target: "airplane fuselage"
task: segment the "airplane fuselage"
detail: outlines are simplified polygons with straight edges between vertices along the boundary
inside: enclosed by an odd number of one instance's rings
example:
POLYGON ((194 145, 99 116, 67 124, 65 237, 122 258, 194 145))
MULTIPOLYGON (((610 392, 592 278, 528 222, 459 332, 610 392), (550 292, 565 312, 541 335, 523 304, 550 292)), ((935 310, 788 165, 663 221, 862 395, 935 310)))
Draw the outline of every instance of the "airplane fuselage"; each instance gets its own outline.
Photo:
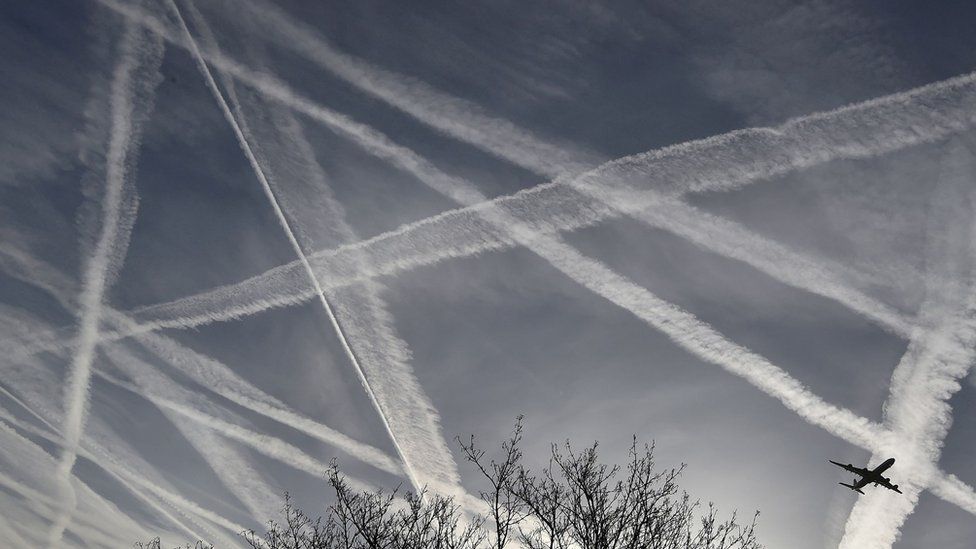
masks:
POLYGON ((901 493, 897 485, 891 484, 890 479, 883 476, 882 473, 891 467, 895 462, 895 458, 889 458, 877 466, 873 469, 861 468, 855 467, 851 464, 844 464, 830 460, 830 462, 853 473, 859 477, 853 480, 851 484, 838 483, 852 490, 863 494, 861 488, 871 485, 881 486, 899 493, 901 493))

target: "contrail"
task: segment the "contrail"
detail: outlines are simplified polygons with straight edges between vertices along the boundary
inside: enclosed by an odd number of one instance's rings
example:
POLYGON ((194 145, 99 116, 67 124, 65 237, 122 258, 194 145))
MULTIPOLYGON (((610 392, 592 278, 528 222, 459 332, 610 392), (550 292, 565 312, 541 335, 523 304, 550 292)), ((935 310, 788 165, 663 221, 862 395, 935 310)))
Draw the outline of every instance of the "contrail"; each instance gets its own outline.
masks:
MULTIPOLYGON (((879 155, 904 147, 934 140, 966 128, 971 124, 975 75, 966 75, 912 90, 826 112, 798 118, 774 128, 753 128, 674 146, 614 161, 585 174, 584 181, 598 182, 610 175, 613 180, 648 177, 652 174, 670 184, 670 189, 684 192, 734 188, 758 179, 770 177, 838 158, 861 158, 879 155)), ((207 52, 211 62, 267 95, 354 138, 365 139, 364 147, 381 157, 400 152, 374 133, 353 126, 348 119, 297 96, 272 77, 249 70, 219 55, 207 52)), ((113 0, 99 1, 184 47, 189 47, 158 20, 133 7, 120 5, 113 0)), ((256 299, 246 305, 223 311, 224 319, 310 298, 311 291, 304 294, 292 292, 277 299, 256 299)), ((590 199, 572 208, 584 216, 569 223, 576 227, 590 225, 612 216, 613 209, 590 199)), ((544 195, 570 202, 556 182, 515 194, 512 206, 519 210, 539 205, 525 203, 544 195)), ((477 242, 467 242, 465 254, 505 247, 498 237, 487 237, 479 233, 477 242)), ((415 174, 427 166, 416 164, 416 158, 399 159, 397 165, 415 174)), ((287 280, 295 280, 295 274, 286 270, 274 273, 287 280)), ((615 202, 633 198, 633 189, 627 189, 615 202)), ((653 202, 660 192, 651 192, 644 201, 653 202)), ((436 216, 438 220, 459 213, 455 211, 436 216)), ((197 318, 188 320, 184 325, 207 320, 197 318)), ((453 197, 462 201, 471 194, 453 197)))
MULTIPOLYGON (((366 376, 377 399, 387 410, 387 418, 421 485, 453 486, 451 493, 463 493, 455 462, 441 431, 439 417, 413 372, 409 347, 396 333, 391 316, 380 295, 383 288, 373 280, 328 293, 328 298, 342 324, 347 339, 366 376)), ((358 237, 346 220, 344 209, 334 196, 326 174, 319 163, 299 121, 292 112, 276 104, 269 104, 247 88, 239 95, 233 78, 220 71, 221 82, 239 125, 253 152, 283 212, 291 222, 296 238, 303 253, 320 248, 326 243, 358 241, 358 237)), ((190 19, 199 30, 202 44, 210 51, 221 51, 201 14, 189 1, 186 5, 190 19)), ((356 271, 364 269, 362 258, 358 258, 349 266, 356 271)), ((261 60, 265 55, 254 50, 249 57, 261 60)), ((263 68, 267 62, 258 61, 263 68)))
POLYGON ((386 103, 450 137, 473 145, 498 157, 536 173, 553 178, 581 172, 604 161, 600 156, 567 143, 558 143, 539 137, 507 120, 489 115, 479 105, 441 92, 421 81, 377 67, 333 48, 312 28, 294 20, 281 9, 264 1, 242 1, 224 2, 224 16, 244 16, 260 23, 257 33, 281 46, 295 52, 370 95, 386 103))
POLYGON ((902 525, 915 508, 921 490, 933 482, 926 465, 937 463, 952 420, 949 398, 961 388, 960 380, 968 373, 976 359, 976 325, 973 320, 976 304, 976 225, 970 188, 974 172, 971 153, 957 143, 949 151, 928 217, 928 262, 930 271, 921 316, 932 320, 932 329, 919 329, 911 340, 907 351, 893 373, 889 397, 885 405, 885 425, 891 431, 890 442, 885 449, 872 455, 872 464, 891 456, 897 456, 898 475, 904 479, 900 484, 905 495, 876 491, 858 500, 848 519, 841 548, 889 548, 897 541, 902 525))
POLYGON ((307 275, 314 287, 319 300, 328 317, 345 353, 352 364, 371 402, 376 410, 404 465, 404 471, 418 493, 423 487, 388 420, 387 412, 378 400, 357 357, 350 346, 334 312, 316 275, 295 236, 286 217, 280 207, 272 189, 248 142, 216 83, 174 0, 169 0, 168 4, 177 18, 197 64, 210 90, 214 96, 225 118, 231 126, 244 153, 263 189, 289 241, 300 260, 307 275))
MULTIPOLYGON (((112 536, 144 536, 147 532, 119 510, 107 504, 83 482, 72 476, 72 481, 76 481, 82 495, 79 515, 80 521, 75 521, 71 528, 87 532, 105 539, 112 539, 112 536), (107 520, 110 518, 122 518, 121 522, 107 520)), ((5 440, 0 447, 0 454, 7 456, 7 466, 20 468, 29 478, 25 479, 35 486, 39 487, 50 483, 50 472, 40 466, 45 465, 53 469, 55 461, 46 451, 29 439, 19 434, 5 422, 0 422, 0 434, 5 440)), ((59 507, 59 500, 26 485, 4 473, 0 479, 0 484, 9 489, 17 492, 27 500, 43 503, 51 508, 50 518, 54 518, 59 507)), ((119 538, 112 540, 117 543, 119 538)))
MULTIPOLYGON (((403 474, 400 465, 384 451, 354 439, 328 426, 310 419, 292 410, 284 403, 247 382, 225 364, 182 345, 169 337, 156 333, 147 333, 135 337, 142 346, 203 387, 233 402, 328 444, 374 467, 394 475, 403 474)), ((51 265, 35 258, 11 243, 0 243, 0 268, 10 276, 43 289, 69 311, 76 310, 77 304, 73 294, 75 283, 51 265)), ((132 329, 134 323, 123 314, 106 305, 103 308, 104 321, 107 326, 122 330, 132 329)), ((24 334, 45 332, 44 328, 31 322, 16 322, 24 334)), ((31 408, 14 395, 10 396, 33 415, 31 408)), ((41 416, 37 416, 43 424, 46 420, 41 416)), ((54 426, 44 423, 54 431, 54 426)), ((51 349, 56 352, 64 349, 51 349)))
MULTIPOLYGON (((150 480, 156 470, 131 449, 129 445, 108 428, 96 417, 87 427, 86 436, 79 447, 79 454, 100 467, 155 512, 158 516, 167 518, 190 535, 190 539, 227 540, 204 526, 208 536, 202 536, 171 515, 156 499, 169 494, 166 504, 174 507, 187 518, 197 514, 198 506, 190 508, 189 515, 186 507, 180 507, 180 498, 174 494, 162 479, 150 480), (133 474, 144 481, 142 487, 132 482, 133 474), (133 469, 141 473, 123 474, 133 469), (144 482, 148 482, 153 486, 147 489, 144 482), (103 449, 112 448, 111 453, 103 449)), ((17 392, 32 414, 41 416, 45 425, 57 424, 62 411, 49 409, 47 403, 54 402, 50 393, 57 386, 54 376, 43 362, 35 360, 20 367, 15 363, 7 366, 6 377, 13 390, 17 392)), ((46 431, 32 424, 20 421, 3 412, 4 420, 24 431, 50 441, 58 447, 64 442, 60 430, 46 431)), ((205 518, 209 520, 219 516, 212 513, 205 518)), ((231 523, 224 521, 223 526, 231 523)), ((230 546, 237 545, 231 541, 230 546)), ((51 479, 49 474, 45 480, 51 479)), ((234 530, 235 534, 241 530, 234 530)))
MULTIPOLYGON (((136 385, 119 379, 106 373, 103 377, 111 383, 135 393, 145 398, 161 409, 166 410, 201 425, 230 439, 240 442, 269 457, 321 480, 329 465, 315 458, 293 445, 275 437, 262 434, 168 398, 160 396, 154 391, 147 391, 136 385)), ((348 478, 349 482, 358 490, 371 490, 372 486, 353 478, 348 478)))
MULTIPOLYGON (((210 539, 231 547, 240 545, 202 525, 208 536, 201 535, 175 517, 159 504, 157 498, 188 518, 196 517, 237 534, 245 528, 178 495, 162 479, 150 480, 156 470, 130 449, 124 441, 98 420, 88 425, 88 434, 79 446, 79 454, 98 466, 159 515, 166 518, 188 533, 192 539, 210 539)), ((21 395, 34 411, 48 417, 48 422, 55 423, 53 413, 43 407, 44 397, 40 390, 51 386, 53 379, 42 365, 32 365, 31 373, 36 376, 45 376, 32 387, 25 385, 23 379, 18 379, 21 395)), ((49 433, 31 424, 21 423, 17 426, 27 432, 56 444, 60 444, 62 440, 60 433, 49 433)))
MULTIPOLYGON (((672 339, 677 344, 703 360, 716 364, 745 379, 809 421, 855 444, 868 444, 879 437, 879 430, 876 425, 847 411, 828 404, 811 393, 786 373, 759 356, 731 342, 687 312, 662 300, 596 261, 581 254, 555 236, 541 237, 530 234, 522 236, 511 218, 500 212, 489 210, 484 213, 487 220, 501 228, 506 228, 525 246, 585 287, 631 312, 672 339)), ((252 152, 211 76, 203 58, 189 34, 189 30, 183 25, 184 31, 211 89, 234 128, 239 140, 261 181, 309 276, 315 281, 314 272, 291 231, 252 152)), ((424 182, 447 197, 471 197, 459 200, 463 203, 481 203, 485 198, 470 185, 436 173, 434 168, 423 166, 424 182)), ((417 163, 416 155, 403 151, 403 155, 417 163)), ((325 294, 316 281, 316 291, 321 298, 325 294)), ((406 164, 407 160, 401 158, 399 164, 406 164)))
POLYGON ((77 450, 84 428, 92 363, 97 343, 102 304, 109 277, 116 271, 124 253, 120 248, 120 241, 128 241, 127 235, 120 235, 120 229, 131 228, 131 221, 123 217, 135 213, 121 211, 128 179, 133 173, 142 124, 152 107, 155 86, 161 78, 158 71, 163 49, 160 39, 135 25, 127 25, 120 46, 121 57, 114 71, 109 102, 111 113, 111 125, 106 162, 106 177, 100 231, 91 256, 87 258, 83 274, 83 286, 79 301, 80 314, 77 341, 64 392, 65 407, 62 452, 54 476, 61 484, 61 509, 49 532, 48 547, 58 546, 76 504, 70 476, 77 457, 77 450))
MULTIPOLYGON (((829 139, 818 136, 827 146, 823 148, 812 147, 812 150, 806 150, 801 146, 798 154, 785 154, 789 164, 786 168, 772 164, 767 165, 749 166, 735 174, 731 181, 722 186, 729 188, 742 184, 756 177, 767 177, 790 170, 824 161, 832 157, 857 158, 879 154, 904 146, 939 138, 952 131, 958 131, 969 124, 968 116, 960 121, 947 119, 936 112, 935 120, 942 123, 933 130, 933 126, 928 124, 908 125, 906 132, 893 134, 896 138, 888 142, 880 142, 869 140, 856 140, 852 143, 843 144, 839 147, 829 139)), ((758 138, 759 143, 753 143, 743 151, 737 151, 743 156, 747 157, 755 153, 757 148, 765 148, 788 132, 783 131, 764 133, 758 130, 746 130, 736 135, 758 138)), ((810 127, 804 128, 802 124, 794 124, 786 130, 813 130, 814 134, 821 132, 828 137, 834 132, 823 132, 821 127, 822 119, 806 119, 810 127)), ((702 190, 707 185, 715 185, 706 177, 699 177, 696 181, 692 181, 689 190, 702 190)), ((894 119, 904 124, 904 116, 900 121, 896 115, 876 121, 882 126, 894 119)), ((852 107, 842 113, 850 119, 856 119, 856 108, 852 107)), ((797 153, 788 149, 788 143, 778 143, 782 146, 779 152, 797 153)), ((936 109, 922 113, 930 118, 936 109)), ((678 161, 670 163, 678 166, 683 160, 678 154, 678 161)), ((945 106, 944 101, 936 104, 937 108, 945 106)), ((702 151, 678 151, 683 153, 692 152, 698 153, 702 151)), ((898 98, 900 100, 913 98, 909 96, 898 98)), ((967 84, 967 82, 956 81, 955 84, 967 84)), ((942 92, 953 87, 946 88, 935 91, 942 92)), ((722 145, 734 140, 716 143, 722 145)), ((857 127, 853 121, 851 127, 857 127)), ((891 130, 887 126, 884 130, 891 130)), ((823 145, 815 142, 814 145, 823 145)), ((713 142, 709 146, 717 144, 713 142)))
MULTIPOLYGON (((197 423, 189 423, 166 406, 159 406, 160 410, 197 451, 224 485, 244 506, 256 524, 262 524, 270 517, 275 515, 280 506, 279 501, 281 490, 271 485, 263 474, 252 463, 250 457, 228 444, 211 430, 203 428, 197 423)), ((204 396, 185 389, 121 346, 115 345, 105 347, 104 352, 120 371, 126 374, 132 381, 123 386, 155 403, 155 395, 162 395, 166 400, 185 402, 209 415, 232 415, 225 410, 211 405, 204 396)), ((96 371, 96 374, 113 383, 120 384, 116 378, 103 371, 96 371)))
MULTIPOLYGON (((703 190, 707 185, 731 187, 762 177, 767 177, 834 158, 858 158, 880 154, 901 147, 937 138, 967 126, 969 121, 947 120, 937 112, 908 113, 909 116, 888 116, 888 112, 880 112, 885 118, 875 121, 877 126, 884 126, 886 122, 896 121, 907 125, 908 130, 893 134, 895 138, 886 140, 858 138, 838 141, 824 138, 820 133, 830 136, 833 132, 822 132, 823 120, 839 123, 842 127, 863 113, 865 106, 882 111, 894 104, 914 100, 916 95, 927 93, 940 94, 971 83, 968 77, 887 98, 888 103, 877 101, 829 112, 836 120, 831 120, 829 116, 817 116, 791 121, 777 129, 748 130, 696 143, 693 147, 670 148, 656 158, 652 154, 650 160, 668 159, 668 174, 680 175, 680 171, 673 168, 688 160, 682 157, 692 152, 699 154, 705 149, 732 146, 727 156, 741 165, 731 182, 718 179, 719 173, 713 167, 711 180, 703 177, 688 182, 689 190, 703 190), (753 159, 760 148, 767 148, 777 143, 787 160, 786 166, 772 164, 767 161, 753 159), (793 134, 800 130, 813 132, 814 140, 791 149, 793 134), (935 121, 943 124, 917 124, 920 117, 925 123, 935 121), (744 136, 753 139, 743 141, 744 136)), ((625 162, 611 164, 617 175, 635 173, 625 162)), ((638 161, 644 162, 648 160, 647 154, 638 161)), ((947 102, 943 101, 937 105, 945 106, 947 102)))
MULTIPOLYGON (((778 127, 745 130, 610 162, 578 178, 572 187, 586 188, 599 182, 616 181, 646 177, 653 180, 681 181, 685 192, 724 189, 839 158, 865 158, 934 139, 965 128, 972 117, 966 105, 975 99, 976 77, 969 75, 830 112, 796 119, 778 127), (695 170, 688 163, 687 157, 707 157, 704 170, 695 170), (724 171, 731 174, 728 180, 721 178, 724 171), (646 175, 660 171, 663 177, 646 175), (770 156, 782 164, 769 161, 770 156)), ((353 246, 364 253, 363 248, 412 237, 432 251, 429 257, 400 256, 399 261, 408 266, 427 264, 442 259, 514 246, 514 242, 497 231, 486 228, 478 210, 497 207, 518 213, 543 211, 546 215, 534 223, 543 231, 569 230, 593 225, 615 215, 615 210, 576 190, 566 191, 566 183, 548 183, 480 205, 444 213, 353 246), (422 232, 446 225, 456 234, 442 235, 422 232), (546 212, 550 202, 561 206, 546 212), (472 225, 457 227, 451 224, 461 222, 472 225), (437 247, 446 250, 441 256, 436 254, 437 247)), ((193 297, 177 301, 167 319, 157 321, 159 326, 189 326, 222 318, 233 318, 270 307, 290 304, 308 299, 311 293, 306 288, 275 291, 270 281, 295 284, 297 263, 268 272, 266 278, 246 281, 253 288, 222 288, 209 295, 209 313, 196 313, 193 297), (232 300, 244 290, 244 303, 234 302, 229 305, 219 300, 232 300)), ((666 191, 623 188, 602 198, 617 204, 630 202, 633 208, 652 206, 666 191)), ((400 265, 373 261, 379 274, 394 272, 400 265)), ((335 258, 336 251, 312 255, 313 264, 322 254, 335 258)), ((162 312, 160 307, 143 311, 147 316, 162 312)), ((422 167, 410 159, 411 174, 422 167)), ((894 322, 895 328, 904 327, 905 322, 894 322)))
MULTIPOLYGON (((419 121, 448 135, 543 176, 558 178, 581 172, 606 160, 595 154, 578 150, 568 145, 548 142, 507 121, 483 113, 478 105, 441 92, 418 80, 376 67, 362 60, 336 50, 312 28, 293 19, 281 9, 262 1, 254 0, 246 2, 234 1, 222 11, 232 16, 247 13, 262 24, 255 34, 270 38, 278 45, 296 52, 363 91, 410 115, 419 121)), ((735 223, 711 216, 714 227, 708 231, 708 238, 693 240, 696 244, 725 255, 734 250, 735 258, 753 265, 785 283, 816 292, 849 305, 854 310, 906 337, 910 329, 898 313, 838 281, 832 280, 831 273, 822 266, 751 233, 735 223)), ((613 204, 616 208, 641 221, 688 238, 688 223, 673 227, 667 216, 668 209, 631 209, 629 201, 613 204)), ((693 213, 697 226, 701 226, 707 213, 686 210, 681 216, 686 219, 693 213)), ((602 200, 597 192, 593 197, 602 200)))

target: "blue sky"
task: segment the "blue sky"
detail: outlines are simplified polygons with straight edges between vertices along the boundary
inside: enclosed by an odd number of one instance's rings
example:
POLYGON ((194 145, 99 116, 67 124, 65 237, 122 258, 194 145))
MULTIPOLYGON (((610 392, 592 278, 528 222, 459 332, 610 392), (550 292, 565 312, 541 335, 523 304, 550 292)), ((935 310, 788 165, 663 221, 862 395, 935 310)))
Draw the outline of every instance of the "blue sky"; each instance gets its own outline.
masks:
POLYGON ((459 497, 479 487, 472 471, 459 461, 454 436, 474 433, 490 444, 505 436, 517 414, 526 415, 527 460, 541 464, 552 441, 599 442, 607 459, 621 459, 632 435, 654 443, 661 466, 688 465, 682 484, 693 496, 745 514, 760 510, 760 538, 770 547, 967 547, 976 532, 974 385, 974 186, 972 6, 902 2, 447 3, 98 0, 16 3, 0 7, 2 58, 0 169, 1 510, 0 532, 16 546, 118 546, 152 534, 173 542, 199 535, 230 546, 235 529, 258 527, 286 489, 312 511, 329 500, 321 472, 332 457, 363 487, 416 482, 459 497), (876 463, 891 455, 899 459, 890 474, 906 493, 856 496, 835 484, 848 476, 824 460, 876 463))

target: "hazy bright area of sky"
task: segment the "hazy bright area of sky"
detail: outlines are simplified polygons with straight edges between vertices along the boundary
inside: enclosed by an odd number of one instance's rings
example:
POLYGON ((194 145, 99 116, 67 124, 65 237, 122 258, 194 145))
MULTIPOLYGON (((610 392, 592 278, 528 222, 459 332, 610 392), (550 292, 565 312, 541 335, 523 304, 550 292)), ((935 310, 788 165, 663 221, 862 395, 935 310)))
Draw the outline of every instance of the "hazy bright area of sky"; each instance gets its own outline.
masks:
MULTIPOLYGON (((413 2, 288 0, 274 3, 340 51, 482 107, 483 111, 592 159, 611 159, 749 126, 768 125, 973 71, 976 9, 971 2, 844 1, 626 2, 413 2)), ((661 467, 688 464, 682 484, 693 496, 747 516, 760 509, 759 536, 771 548, 810 549, 837 546, 856 495, 836 484, 850 479, 825 459, 863 464, 870 454, 815 427, 748 383, 695 357, 629 313, 579 285, 527 249, 513 248, 443 261, 383 277, 380 295, 393 318, 392 328, 410 349, 409 364, 437 413, 450 449, 455 435, 477 434, 488 446, 504 438, 517 414, 525 414, 527 461, 541 465, 551 441, 599 442, 607 460, 621 460, 632 435, 654 443, 661 467)), ((125 20, 96 1, 38 0, 0 3, 0 238, 63 272, 79 286, 95 238, 89 222, 104 184, 106 106, 125 20)), ((187 50, 167 45, 132 179, 139 205, 125 261, 102 299, 115 310, 127 311, 237 282, 297 258, 246 159, 187 50)), ((566 241, 781 367, 826 400, 880 422, 890 378, 908 343, 833 301, 784 284, 751 266, 709 251, 669 233, 620 217, 564 235, 566 241)), ((910 316, 921 304, 929 205, 948 139, 867 160, 835 161, 729 192, 694 195, 689 202, 806 255, 867 274, 858 289, 910 316)), ((309 417, 394 455, 394 448, 316 300, 164 335, 221 361, 246 380, 309 417)), ((299 55, 234 0, 195 1, 227 55, 246 62, 262 51, 265 66, 302 95, 376 129, 493 198, 544 183, 546 178, 430 128, 299 55)), ((136 454, 180 494, 247 527, 259 527, 194 447, 151 402, 96 377, 91 384, 88 430, 114 431, 131 449, 116 448, 122 461, 136 454)), ((307 117, 298 118, 355 235, 366 239, 457 205, 307 117)), ((0 273, 0 335, 5 342, 27 341, 35 332, 26 318, 75 338, 77 318, 50 295, 5 270, 0 273)), ((401 480, 218 396, 168 368, 130 339, 114 345, 146 359, 218 408, 232 409, 255 431, 286 440, 325 463, 334 456, 356 478, 392 487, 401 480)), ((974 516, 924 492, 895 547, 969 548, 976 537, 974 516)), ((33 387, 57 419, 71 354, 43 353, 29 359, 0 357, 0 379, 6 388, 33 387)), ((976 385, 968 381, 951 400, 955 415, 939 465, 969 484, 976 483, 976 385)), ((312 512, 329 500, 325 482, 230 440, 229 445, 260 471, 276 499, 285 489, 312 512)), ((148 530, 176 530, 82 454, 74 473, 148 530)), ((51 511, 5 484, 0 487, 0 512, 26 540, 44 539, 51 511)), ((51 497, 57 493, 30 464, 0 453, 0 473, 51 497)), ((1 407, 28 424, 42 425, 2 394, 1 407)), ((58 446, 26 431, 20 431, 47 451, 56 460, 58 446)), ((464 487, 480 487, 471 468, 459 462, 464 487)), ((92 367, 109 368, 110 356, 100 347, 92 367)), ((971 134, 950 140, 970 148, 971 134)), ((80 541, 69 526, 66 547, 80 541)))

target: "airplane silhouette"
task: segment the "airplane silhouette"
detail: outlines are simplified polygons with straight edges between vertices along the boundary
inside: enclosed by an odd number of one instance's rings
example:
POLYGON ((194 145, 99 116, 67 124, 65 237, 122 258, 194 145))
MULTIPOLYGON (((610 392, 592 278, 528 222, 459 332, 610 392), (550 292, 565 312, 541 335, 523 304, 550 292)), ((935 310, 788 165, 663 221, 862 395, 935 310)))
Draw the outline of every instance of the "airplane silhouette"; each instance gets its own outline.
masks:
POLYGON ((901 494, 898 485, 894 485, 890 483, 891 478, 882 477, 882 473, 892 466, 895 462, 895 458, 889 458, 872 470, 864 468, 855 467, 851 464, 844 464, 829 460, 829 462, 855 474, 861 477, 860 479, 855 478, 851 484, 839 483, 839 484, 859 493, 864 494, 864 492, 860 489, 871 484, 882 486, 901 494))

